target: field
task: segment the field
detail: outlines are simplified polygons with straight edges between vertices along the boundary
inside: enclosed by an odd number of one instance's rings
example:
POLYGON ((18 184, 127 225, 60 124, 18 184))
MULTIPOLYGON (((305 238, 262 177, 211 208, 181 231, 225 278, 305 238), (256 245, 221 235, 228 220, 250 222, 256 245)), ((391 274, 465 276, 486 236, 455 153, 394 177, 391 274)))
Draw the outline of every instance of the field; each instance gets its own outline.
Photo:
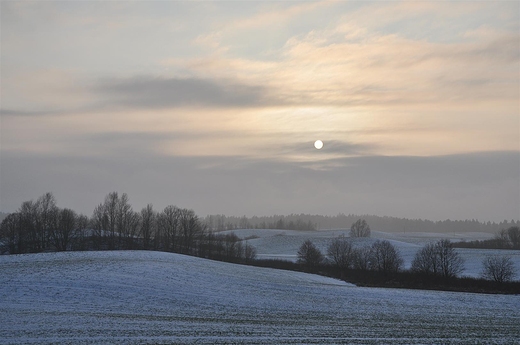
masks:
POLYGON ((302 273, 237 265, 168 253, 137 251, 114 252, 77 252, 0 256, 0 344, 348 344, 515 344, 520 337, 520 296, 493 295, 356 287, 333 279, 302 273))
MULTIPOLYGON (((249 229, 241 229, 232 231, 242 238, 249 238, 248 243, 256 247, 258 252, 258 258, 277 259, 296 261, 298 248, 305 240, 310 239, 323 253, 327 252, 327 247, 332 239, 341 235, 349 236, 347 230, 296 231, 290 230, 249 229)), ((354 246, 370 245, 378 239, 385 239, 391 242, 400 252, 404 260, 404 268, 410 268, 415 253, 430 241, 436 241, 442 238, 447 238, 453 241, 461 241, 480 240, 492 238, 492 234, 484 233, 445 234, 435 233, 391 233, 372 231, 372 238, 353 239, 354 246)), ((520 279, 520 250, 459 249, 455 249, 465 261, 465 269, 462 275, 470 277, 479 277, 482 270, 482 259, 487 255, 506 255, 511 257, 518 272, 516 279, 520 279)))

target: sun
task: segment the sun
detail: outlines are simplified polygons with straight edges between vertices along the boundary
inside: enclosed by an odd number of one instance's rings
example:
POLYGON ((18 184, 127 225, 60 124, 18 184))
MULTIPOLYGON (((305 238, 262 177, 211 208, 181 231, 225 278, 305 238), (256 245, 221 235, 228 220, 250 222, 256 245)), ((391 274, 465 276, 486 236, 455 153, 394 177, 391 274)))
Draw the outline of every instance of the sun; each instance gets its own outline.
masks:
POLYGON ((314 143, 314 147, 319 150, 323 147, 323 142, 320 140, 316 140, 314 143))

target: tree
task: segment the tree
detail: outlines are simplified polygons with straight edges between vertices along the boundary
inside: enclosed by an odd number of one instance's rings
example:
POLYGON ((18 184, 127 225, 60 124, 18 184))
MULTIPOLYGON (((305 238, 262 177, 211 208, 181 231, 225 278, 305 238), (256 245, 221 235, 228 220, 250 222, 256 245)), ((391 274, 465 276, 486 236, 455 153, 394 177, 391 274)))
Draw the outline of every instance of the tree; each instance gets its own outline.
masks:
POLYGON ((464 262, 463 260, 453 247, 452 243, 447 239, 443 239, 435 243, 428 244, 416 253, 412 263, 411 271, 429 274, 440 275, 446 278, 456 277, 459 274, 464 270, 464 262))
POLYGON ((412 262, 411 270, 416 273, 433 274, 439 274, 440 265, 436 251, 436 247, 435 243, 428 243, 420 250, 416 254, 412 262))
POLYGON ((511 257, 506 256, 492 255, 493 256, 488 256, 482 261, 483 266, 483 270, 481 275, 484 279, 491 280, 495 281, 500 283, 510 281, 512 280, 515 274, 515 269, 511 257))
POLYGON ((233 232, 224 235, 224 241, 223 243, 226 260, 231 262, 236 261, 241 258, 242 254, 242 246, 239 237, 233 232))
POLYGON ((68 248, 74 236, 77 229, 77 222, 78 220, 75 211, 66 208, 58 211, 58 226, 51 231, 51 238, 56 251, 66 251, 68 248))
POLYGON ((305 267, 307 271, 312 271, 319 265, 323 262, 324 258, 323 254, 321 252, 310 240, 306 240, 300 247, 297 254, 298 258, 297 262, 305 267))
POLYGON ((20 213, 12 213, 6 216, 2 221, 0 225, 0 254, 6 253, 11 254, 16 254, 20 253, 19 246, 20 236, 22 236, 21 231, 20 213))
POLYGON ((38 246, 39 240, 38 232, 37 227, 37 213, 38 215, 36 204, 32 200, 23 202, 18 212, 20 216, 20 224, 18 240, 18 253, 28 253, 39 252, 40 250, 38 246))
POLYGON ((327 255, 338 268, 343 269, 348 269, 352 264, 353 254, 353 250, 351 242, 346 238, 343 235, 332 240, 328 247, 327 251, 327 255))
POLYGON ((362 247, 354 249, 353 252, 353 268, 359 270, 367 270, 370 268, 371 252, 371 248, 367 246, 362 247))
POLYGON ((154 210, 153 210, 153 204, 149 204, 141 210, 141 227, 140 236, 143 242, 143 249, 151 249, 151 240, 155 237, 156 219, 156 214, 154 210))
POLYGON ((56 204, 56 199, 52 193, 48 192, 37 199, 36 203, 34 204, 36 213, 35 218, 35 229, 38 239, 36 246, 37 251, 42 251, 46 249, 50 243, 51 234, 58 225, 58 217, 59 210, 56 204))
POLYGON ((199 240, 202 236, 204 234, 205 228, 201 223, 193 210, 185 209, 181 209, 180 214, 180 233, 181 253, 189 254, 193 254, 197 240, 199 240))
POLYGON ((437 242, 437 255, 439 256, 440 270, 441 275, 447 278, 455 277, 459 274, 464 270, 464 261, 457 252, 456 252, 451 243, 448 239, 443 239, 437 242))
POLYGON ((369 226, 365 220, 363 219, 358 219, 356 222, 351 225, 350 234, 351 237, 356 237, 354 238, 363 237, 370 237, 370 233, 371 231, 369 226))
POLYGON ((245 246, 244 247, 244 261, 245 263, 249 263, 255 260, 257 253, 256 248, 246 242, 245 246))
MULTIPOLYGON (((108 249, 115 249, 116 241, 116 234, 121 231, 118 227, 119 222, 118 211, 120 208, 120 200, 117 192, 112 192, 105 196, 104 202, 100 204, 95 208, 92 216, 91 225, 94 230, 94 234, 96 238, 98 247, 101 246, 101 241, 108 245, 108 249)), ((119 238, 119 233, 117 237, 119 238)))
POLYGON ((516 226, 515 226, 508 228, 507 232, 511 246, 515 249, 520 249, 520 227, 516 226))
POLYGON ((181 211, 177 206, 169 205, 159 214, 158 219, 158 232, 162 239, 164 250, 169 251, 175 251, 177 247, 177 239, 180 226, 180 221, 181 211))
POLYGON ((72 250, 85 250, 90 247, 88 243, 90 235, 87 229, 89 224, 89 220, 87 216, 80 214, 77 218, 76 222, 77 230, 75 233, 74 241, 72 243, 72 250))
POLYGON ((132 232, 133 228, 135 228, 134 224, 133 224, 135 220, 134 216, 134 212, 131 205, 129 203, 129 199, 127 194, 123 193, 117 201, 116 208, 116 220, 118 236, 118 249, 127 249, 131 246, 132 238, 131 240, 132 232))
POLYGON ((374 242, 371 248, 370 263, 370 268, 377 271, 384 272, 396 272, 400 270, 403 264, 403 259, 398 251, 389 241, 385 240, 382 241, 378 240, 374 242))

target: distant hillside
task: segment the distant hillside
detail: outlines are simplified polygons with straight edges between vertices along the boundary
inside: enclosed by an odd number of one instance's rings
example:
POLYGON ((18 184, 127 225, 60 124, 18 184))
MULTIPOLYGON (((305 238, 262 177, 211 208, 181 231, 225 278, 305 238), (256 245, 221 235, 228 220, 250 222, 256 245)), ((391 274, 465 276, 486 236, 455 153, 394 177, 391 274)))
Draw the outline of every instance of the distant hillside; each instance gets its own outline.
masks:
POLYGON ((365 219, 373 230, 377 231, 392 232, 426 232, 449 233, 480 232, 497 233, 501 230, 514 226, 520 226, 520 220, 503 221, 499 223, 491 222, 480 222, 476 220, 454 220, 434 221, 419 219, 410 219, 384 216, 341 214, 334 216, 329 216, 302 214, 292 214, 287 216, 283 215, 243 217, 219 215, 209 215, 204 218, 204 222, 212 229, 217 231, 244 228, 284 229, 307 230, 348 229, 357 220, 361 218, 365 219))

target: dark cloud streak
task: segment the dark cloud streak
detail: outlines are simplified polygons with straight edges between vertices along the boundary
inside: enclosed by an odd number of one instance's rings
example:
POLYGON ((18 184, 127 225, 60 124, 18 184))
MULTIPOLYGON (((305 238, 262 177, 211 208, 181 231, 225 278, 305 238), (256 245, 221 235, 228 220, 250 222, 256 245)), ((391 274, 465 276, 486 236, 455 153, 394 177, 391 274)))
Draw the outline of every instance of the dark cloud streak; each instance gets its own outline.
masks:
POLYGON ((147 76, 138 78, 124 79, 111 79, 103 81, 94 86, 93 91, 106 99, 109 105, 119 105, 142 108, 164 108, 190 106, 211 107, 242 107, 263 105, 274 101, 267 98, 267 91, 265 87, 247 85, 234 81, 191 78, 155 78, 147 76))

